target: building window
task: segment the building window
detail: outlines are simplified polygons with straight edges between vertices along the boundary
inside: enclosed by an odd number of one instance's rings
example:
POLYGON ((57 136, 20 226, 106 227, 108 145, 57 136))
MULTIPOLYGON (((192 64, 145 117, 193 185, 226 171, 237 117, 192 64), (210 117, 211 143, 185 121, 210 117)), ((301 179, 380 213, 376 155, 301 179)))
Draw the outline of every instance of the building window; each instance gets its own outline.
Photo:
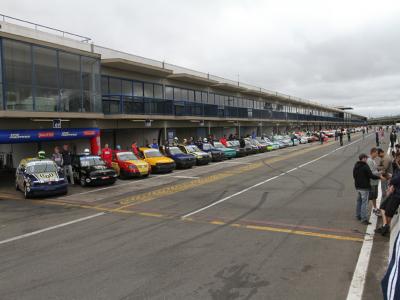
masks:
POLYGON ((122 80, 122 89, 121 94, 124 96, 133 96, 133 88, 132 81, 124 80, 122 80))
POLYGON ((3 50, 5 73, 6 90, 7 106, 6 108, 10 110, 22 110, 29 111, 33 110, 32 76, 31 46, 27 44, 6 39, 3 39, 3 50))
POLYGON ((137 97, 143 97, 143 83, 139 82, 134 82, 133 84, 133 88, 134 96, 137 97))
POLYGON ((144 97, 149 98, 153 98, 154 96, 153 88, 153 84, 145 83, 144 86, 144 97))
POLYGON ((171 100, 175 99, 174 98, 174 91, 173 87, 167 86, 166 87, 165 94, 166 99, 171 100))
POLYGON ((89 57, 82 56, 81 59, 82 84, 83 92, 83 112, 101 112, 101 99, 100 76, 100 64, 99 60, 89 57))
POLYGON ((57 58, 57 54, 56 50, 52 49, 34 46, 33 49, 34 75, 34 81, 35 111, 58 111, 58 101, 59 97, 58 80, 57 58))
POLYGON ((201 95, 202 103, 208 103, 207 94, 206 92, 202 92, 201 95))
POLYGON ((188 90, 188 99, 190 102, 194 102, 195 100, 195 95, 193 90, 188 90))
POLYGON ((66 112, 80 112, 82 109, 81 77, 80 68, 80 59, 79 55, 72 54, 64 52, 59 52, 59 63, 60 71, 59 69, 60 81, 60 88, 61 103, 60 107, 61 111, 66 112))
POLYGON ((154 84, 154 98, 159 99, 163 99, 163 87, 162 85, 154 84))

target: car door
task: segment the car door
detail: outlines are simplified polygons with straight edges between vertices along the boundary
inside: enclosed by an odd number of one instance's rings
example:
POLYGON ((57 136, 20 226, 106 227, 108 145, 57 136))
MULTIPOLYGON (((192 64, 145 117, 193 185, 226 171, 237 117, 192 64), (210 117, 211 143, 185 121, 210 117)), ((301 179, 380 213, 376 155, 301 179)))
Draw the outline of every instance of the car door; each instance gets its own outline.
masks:
POLYGON ((72 163, 73 175, 74 179, 79 180, 80 180, 80 160, 78 156, 74 156, 72 159, 72 163))

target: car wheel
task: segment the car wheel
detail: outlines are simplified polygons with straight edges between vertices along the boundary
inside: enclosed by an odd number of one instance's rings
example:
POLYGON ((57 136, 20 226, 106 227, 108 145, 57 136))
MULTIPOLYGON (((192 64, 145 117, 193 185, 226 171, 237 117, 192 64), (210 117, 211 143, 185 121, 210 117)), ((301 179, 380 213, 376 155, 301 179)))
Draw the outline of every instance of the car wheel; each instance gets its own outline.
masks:
POLYGON ((86 186, 86 183, 85 178, 83 175, 80 179, 80 184, 82 187, 86 186))
POLYGON ((30 194, 27 189, 27 187, 28 186, 24 185, 24 197, 25 199, 29 199, 30 198, 30 194))

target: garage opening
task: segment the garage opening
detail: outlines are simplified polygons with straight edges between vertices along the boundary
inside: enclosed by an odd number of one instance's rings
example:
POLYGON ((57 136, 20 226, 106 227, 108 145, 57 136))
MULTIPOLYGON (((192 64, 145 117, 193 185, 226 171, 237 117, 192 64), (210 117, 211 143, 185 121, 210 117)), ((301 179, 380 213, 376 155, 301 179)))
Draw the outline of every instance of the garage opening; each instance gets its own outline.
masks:
POLYGON ((46 156, 50 158, 54 150, 54 147, 68 144, 73 152, 78 153, 82 152, 86 148, 91 149, 91 152, 98 154, 100 150, 100 130, 97 128, 67 128, 63 129, 45 129, 23 130, 0 130, 0 193, 8 193, 14 190, 15 169, 23 158, 36 157, 39 150, 45 150, 46 156))

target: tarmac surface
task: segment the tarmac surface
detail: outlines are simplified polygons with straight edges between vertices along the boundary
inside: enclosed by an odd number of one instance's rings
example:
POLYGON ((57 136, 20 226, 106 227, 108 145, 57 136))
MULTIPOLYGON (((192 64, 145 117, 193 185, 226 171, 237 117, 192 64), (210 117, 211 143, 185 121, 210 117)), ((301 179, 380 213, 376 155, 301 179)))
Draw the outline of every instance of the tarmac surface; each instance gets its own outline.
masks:
MULTIPOLYGON (((68 196, 54 198, 23 200, 21 194, 3 185, 0 192, 0 299, 346 299, 363 240, 366 227, 354 219, 355 193, 352 175, 352 168, 360 152, 368 153, 373 144, 372 136, 363 140, 355 134, 352 141, 341 148, 333 141, 323 145, 308 144, 162 175, 154 175, 144 180, 118 180, 116 185, 97 188, 71 187, 68 196)), ((363 299, 381 299, 379 283, 385 269, 388 239, 376 236, 363 299)))

